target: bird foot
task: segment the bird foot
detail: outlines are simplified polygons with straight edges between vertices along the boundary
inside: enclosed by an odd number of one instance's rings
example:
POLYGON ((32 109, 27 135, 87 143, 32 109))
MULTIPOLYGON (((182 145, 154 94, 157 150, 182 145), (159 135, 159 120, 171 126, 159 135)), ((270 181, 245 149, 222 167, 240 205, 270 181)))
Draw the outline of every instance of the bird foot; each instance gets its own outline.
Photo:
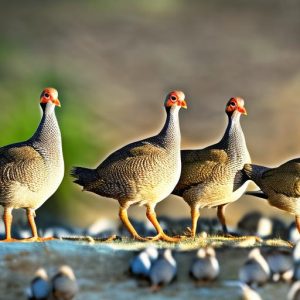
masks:
POLYGON ((144 238, 139 235, 133 235, 133 239, 139 241, 144 241, 144 242, 149 240, 146 238, 144 238))
POLYGON ((44 242, 48 241, 57 240, 57 238, 51 237, 32 237, 28 238, 19 240, 19 242, 44 242))
POLYGON ((12 238, 5 238, 4 240, 0 240, 0 242, 19 242, 19 240, 12 238))
POLYGON ((160 233, 155 236, 153 237, 148 237, 147 240, 150 241, 156 241, 160 240, 173 243, 177 243, 184 237, 180 236, 177 236, 171 237, 167 235, 164 233, 160 233))
POLYGON ((195 235, 190 227, 187 227, 184 232, 184 236, 188 238, 195 238, 195 235))
POLYGON ((229 238, 234 238, 241 237, 239 234, 231 232, 225 232, 227 233, 222 233, 223 236, 229 238))
POLYGON ((112 235, 106 238, 101 239, 102 242, 110 242, 121 238, 116 235, 112 235))

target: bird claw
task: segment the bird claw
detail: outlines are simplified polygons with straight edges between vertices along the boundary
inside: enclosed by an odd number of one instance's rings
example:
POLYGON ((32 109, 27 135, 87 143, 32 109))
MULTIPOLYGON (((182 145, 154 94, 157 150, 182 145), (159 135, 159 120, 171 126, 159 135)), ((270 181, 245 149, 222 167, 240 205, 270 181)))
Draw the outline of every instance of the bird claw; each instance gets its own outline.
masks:
POLYGON ((27 238, 19 240, 19 242, 44 242, 48 241, 57 240, 57 238, 51 237, 29 237, 31 238, 27 238))
POLYGON ((0 240, 0 242, 19 242, 19 240, 12 238, 5 238, 4 240, 0 240))
POLYGON ((182 238, 181 236, 177 236, 171 237, 167 235, 164 233, 160 233, 155 236, 153 237, 147 237, 147 240, 150 241, 156 241, 160 240, 173 243, 178 243, 182 238))
POLYGON ((223 233, 223 236, 227 238, 234 238, 241 237, 237 234, 232 233, 226 232, 228 233, 223 233))
POLYGON ((195 238, 195 235, 193 233, 191 228, 189 227, 187 227, 184 232, 184 236, 187 238, 195 238))
POLYGON ((149 240, 146 238, 144 238, 138 235, 134 235, 133 238, 135 240, 139 241, 143 241, 144 242, 149 240))

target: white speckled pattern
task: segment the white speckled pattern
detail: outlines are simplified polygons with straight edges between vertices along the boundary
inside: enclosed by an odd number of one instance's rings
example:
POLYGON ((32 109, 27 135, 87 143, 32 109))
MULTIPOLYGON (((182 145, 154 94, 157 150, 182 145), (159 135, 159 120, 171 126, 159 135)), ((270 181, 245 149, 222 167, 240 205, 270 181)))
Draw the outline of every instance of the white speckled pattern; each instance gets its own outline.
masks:
POLYGON ((0 204, 5 207, 18 208, 29 208, 36 209, 42 205, 58 188, 64 176, 64 164, 60 131, 54 111, 55 105, 51 102, 42 105, 43 111, 43 116, 38 128, 32 138, 24 142, 13 144, 0 148, 0 204))

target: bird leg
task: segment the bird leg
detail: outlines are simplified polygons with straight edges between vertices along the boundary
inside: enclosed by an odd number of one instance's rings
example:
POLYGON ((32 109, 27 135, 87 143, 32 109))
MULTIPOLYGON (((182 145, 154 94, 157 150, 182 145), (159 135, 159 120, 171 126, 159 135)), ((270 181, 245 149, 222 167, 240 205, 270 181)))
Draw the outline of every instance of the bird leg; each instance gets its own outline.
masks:
POLYGON ((13 217, 12 214, 12 208, 4 208, 3 219, 5 227, 6 238, 1 242, 13 242, 17 240, 11 237, 11 226, 13 217))
POLYGON ((36 226, 35 221, 34 219, 36 215, 34 210, 30 209, 27 209, 27 215, 28 221, 32 231, 32 234, 33 238, 38 238, 38 235, 36 226))
POLYGON ((146 241, 146 239, 141 237, 136 231, 132 225, 128 217, 127 210, 127 208, 121 207, 120 206, 119 212, 119 216, 121 220, 127 229, 132 235, 134 239, 142 241, 146 241))
POLYGON ((225 209, 226 205, 224 204, 225 205, 221 205, 217 207, 217 216, 222 226, 223 231, 225 235, 228 235, 228 230, 226 225, 225 214, 225 209))
POLYGON ((295 221, 298 232, 300 233, 300 216, 295 215, 297 216, 295 216, 295 221))
POLYGON ((164 233, 164 232, 159 223, 157 219, 156 214, 153 207, 149 205, 147 207, 146 215, 155 228, 158 234, 154 237, 149 238, 149 240, 154 241, 159 240, 163 240, 169 242, 179 242, 181 238, 179 237, 171 237, 164 233))
POLYGON ((197 227, 197 223, 200 216, 199 207, 197 205, 193 205, 192 207, 191 205, 191 214, 192 228, 187 227, 187 235, 191 236, 189 237, 195 238, 196 234, 197 227))
POLYGON ((38 236, 37 228, 36 227, 35 220, 34 220, 36 215, 35 212, 35 210, 30 208, 28 208, 26 209, 27 213, 28 222, 31 228, 32 234, 32 236, 33 237, 20 240, 22 242, 42 242, 52 240, 56 239, 55 238, 51 237, 42 238, 38 236))

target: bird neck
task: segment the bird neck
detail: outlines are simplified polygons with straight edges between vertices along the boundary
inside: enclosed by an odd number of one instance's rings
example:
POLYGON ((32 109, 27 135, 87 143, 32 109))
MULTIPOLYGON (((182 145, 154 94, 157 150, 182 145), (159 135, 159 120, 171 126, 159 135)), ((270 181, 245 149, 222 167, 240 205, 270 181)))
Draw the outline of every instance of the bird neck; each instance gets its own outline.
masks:
POLYGON ((241 114, 240 113, 235 111, 232 115, 228 115, 228 124, 226 130, 222 139, 220 142, 222 148, 226 150, 229 156, 235 156, 244 157, 245 154, 248 154, 248 152, 245 139, 240 123, 240 118, 241 114))
POLYGON ((158 136, 160 137, 160 141, 163 145, 164 147, 171 146, 179 146, 180 148, 180 142, 181 138, 179 122, 179 111, 180 107, 176 105, 171 107, 166 107, 166 111, 167 115, 165 123, 163 127, 158 136))
POLYGON ((61 135, 58 123, 56 118, 55 111, 55 105, 51 103, 46 103, 48 104, 41 104, 41 106, 43 113, 42 118, 38 127, 35 133, 31 139, 36 143, 45 144, 50 144, 51 147, 54 147, 58 145, 61 146, 61 135))

